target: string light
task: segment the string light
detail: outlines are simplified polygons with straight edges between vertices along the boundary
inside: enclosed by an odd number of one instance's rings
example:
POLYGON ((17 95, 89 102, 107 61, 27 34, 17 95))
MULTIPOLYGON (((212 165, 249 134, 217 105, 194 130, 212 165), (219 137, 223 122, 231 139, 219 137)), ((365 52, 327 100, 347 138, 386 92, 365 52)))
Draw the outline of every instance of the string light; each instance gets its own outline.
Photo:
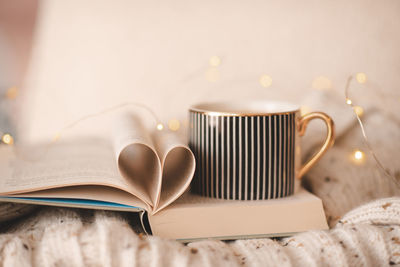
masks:
MULTIPOLYGON (((67 130, 74 127, 78 124, 86 120, 103 115, 103 114, 111 112, 121 108, 130 106, 142 108, 149 112, 152 116, 156 123, 155 124, 156 129, 161 130, 164 128, 163 124, 158 121, 160 121, 158 117, 154 111, 146 105, 136 102, 127 102, 121 103, 107 108, 95 113, 85 115, 78 119, 68 124, 55 134, 51 141, 44 145, 43 150, 41 150, 41 156, 35 156, 35 158, 26 157, 23 155, 17 155, 27 161, 35 161, 39 158, 46 154, 53 144, 60 139, 62 134, 67 130)), ((14 141, 13 137, 9 134, 4 134, 1 139, 5 144, 13 145, 14 141)), ((179 121, 178 126, 174 128, 179 129, 179 121)))
POLYGON ((354 150, 351 154, 351 160, 356 164, 363 164, 365 161, 365 153, 362 151, 358 149, 356 150, 354 150))
POLYGON ((162 123, 158 123, 157 126, 157 130, 162 131, 164 127, 162 123))
POLYGON ((357 149, 354 153, 354 157, 356 160, 360 160, 363 159, 364 155, 364 153, 362 151, 358 150, 357 149))
MULTIPOLYGON (((394 176, 390 174, 386 168, 385 168, 372 148, 367 137, 363 123, 358 112, 356 111, 358 106, 353 105, 353 103, 349 97, 349 90, 352 79, 353 81, 353 76, 349 76, 347 80, 346 86, 345 89, 345 95, 346 103, 351 106, 356 117, 364 140, 363 140, 368 149, 369 152, 372 156, 376 163, 378 167, 385 175, 388 178, 399 188, 400 188, 400 183, 394 176)), ((353 157, 355 162, 362 162, 365 158, 365 156, 363 152, 357 149, 354 153, 353 157)), ((365 75, 364 79, 360 79, 360 80, 365 82, 366 80, 366 75, 364 74, 365 75)))
MULTIPOLYGON (((11 100, 16 98, 18 94, 18 88, 15 86, 8 88, 6 92, 5 93, 4 97, 11 100)), ((1 140, 4 144, 11 145, 15 144, 14 143, 14 139, 12 135, 8 133, 6 133, 2 135, 1 140)))
POLYGON ((218 68, 217 68, 221 63, 221 58, 217 56, 213 56, 209 58, 209 65, 210 67, 206 70, 205 75, 206 80, 210 82, 215 82, 219 80, 220 78, 220 72, 218 68))
POLYGON ((63 128, 54 136, 53 141, 53 142, 58 140, 63 132, 69 129, 86 120, 97 117, 104 114, 126 107, 130 106, 143 108, 151 114, 156 123, 157 128, 160 120, 154 111, 146 105, 136 102, 125 102, 127 103, 123 103, 113 106, 109 107, 98 112, 86 115, 68 124, 63 128))
POLYGON ((7 133, 3 135, 2 138, 2 142, 8 145, 13 145, 14 141, 13 137, 9 134, 7 133))
POLYGON ((221 61, 220 57, 216 56, 212 56, 209 60, 209 65, 213 67, 218 67, 221 63, 221 61))
POLYGON ((354 106, 353 109, 355 113, 359 116, 362 116, 364 112, 363 108, 359 106, 354 106))
POLYGON ((312 87, 315 89, 322 90, 324 90, 332 88, 332 83, 330 79, 324 76, 319 76, 315 78, 312 83, 312 87))
POLYGON ((176 119, 172 119, 168 122, 168 126, 170 130, 175 131, 179 130, 180 126, 180 122, 176 119))
MULTIPOLYGON (((18 88, 15 86, 8 88, 5 93, 4 97, 11 100, 16 98, 18 94, 18 88)), ((4 144, 11 145, 15 144, 14 143, 14 139, 12 135, 8 133, 6 133, 2 135, 1 140, 4 144)))
POLYGON ((265 74, 261 76, 259 80, 259 81, 261 85, 262 86, 266 88, 271 86, 272 82, 272 78, 268 75, 265 74))
POLYGON ((356 75, 356 79, 358 83, 363 84, 367 81, 367 77, 365 73, 357 73, 356 75))
POLYGON ((6 91, 5 96, 6 98, 11 99, 15 99, 17 97, 18 93, 18 88, 16 86, 12 86, 14 87, 11 87, 6 91))

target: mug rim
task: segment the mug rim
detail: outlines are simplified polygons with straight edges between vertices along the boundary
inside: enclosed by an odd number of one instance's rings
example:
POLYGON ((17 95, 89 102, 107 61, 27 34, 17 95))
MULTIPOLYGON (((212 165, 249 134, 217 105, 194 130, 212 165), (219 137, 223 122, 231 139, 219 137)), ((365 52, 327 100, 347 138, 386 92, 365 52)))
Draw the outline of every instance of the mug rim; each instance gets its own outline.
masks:
POLYGON ((300 111, 300 106, 292 103, 280 101, 222 101, 218 102, 205 102, 199 103, 192 105, 189 109, 190 112, 194 112, 212 116, 262 116, 279 115, 290 114, 295 113, 300 111), (241 111, 235 110, 235 108, 230 109, 229 106, 241 107, 245 107, 245 109, 241 111), (271 110, 275 108, 275 111, 271 110), (218 108, 218 106, 221 107, 223 108, 218 108))

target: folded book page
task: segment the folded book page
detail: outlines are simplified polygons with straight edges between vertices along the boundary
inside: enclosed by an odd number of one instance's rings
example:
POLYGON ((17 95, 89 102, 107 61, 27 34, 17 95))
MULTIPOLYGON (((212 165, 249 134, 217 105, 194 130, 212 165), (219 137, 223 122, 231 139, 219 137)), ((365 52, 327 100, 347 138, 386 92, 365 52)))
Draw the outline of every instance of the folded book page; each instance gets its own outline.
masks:
POLYGON ((152 138, 138 117, 130 113, 126 113, 117 118, 115 122, 113 138, 114 142, 114 147, 118 168, 121 174, 129 184, 131 192, 140 199, 147 204, 153 209, 157 205, 161 186, 161 164, 153 144, 152 138))
POLYGON ((154 212, 156 212, 166 207, 184 193, 189 186, 193 177, 195 169, 195 159, 193 153, 185 143, 185 138, 174 132, 162 131, 156 131, 153 135, 155 142, 157 151, 161 161, 162 169, 162 183, 159 203, 154 212))
POLYGON ((177 137, 176 133, 172 133, 167 131, 157 131, 152 135, 144 128, 143 124, 138 117, 132 114, 126 114, 117 120, 114 132, 114 139, 115 151, 119 169, 122 175, 131 186, 131 191, 139 198, 152 207, 152 214, 163 208, 182 195, 189 185, 194 174, 195 164, 194 156, 190 150, 184 143, 183 139, 177 137))

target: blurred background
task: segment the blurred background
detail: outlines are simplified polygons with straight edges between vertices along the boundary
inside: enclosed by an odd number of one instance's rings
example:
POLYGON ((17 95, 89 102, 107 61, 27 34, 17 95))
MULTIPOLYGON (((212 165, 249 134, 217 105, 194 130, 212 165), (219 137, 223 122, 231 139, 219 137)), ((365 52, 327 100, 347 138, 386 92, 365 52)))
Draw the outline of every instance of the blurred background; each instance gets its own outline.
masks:
MULTIPOLYGON (((166 126, 175 130, 186 125, 187 109, 191 104, 204 101, 252 99, 281 100, 302 104, 303 98, 315 91, 331 90, 342 97, 348 76, 359 73, 357 87, 368 79, 368 86, 384 94, 392 107, 399 106, 400 62, 400 1, 345 0, 331 1, 309 0, 223 1, 190 1, 72 0, 14 1, 0 0, 0 56, 1 124, 2 133, 11 133, 22 140, 34 140, 50 138, 63 127, 89 113, 94 113, 111 106, 130 101, 144 104, 152 109, 166 126)), ((359 96, 364 106, 376 102, 379 98, 359 96)), ((85 131, 98 129, 86 126, 85 131)), ((84 125, 76 131, 83 131, 84 125)))

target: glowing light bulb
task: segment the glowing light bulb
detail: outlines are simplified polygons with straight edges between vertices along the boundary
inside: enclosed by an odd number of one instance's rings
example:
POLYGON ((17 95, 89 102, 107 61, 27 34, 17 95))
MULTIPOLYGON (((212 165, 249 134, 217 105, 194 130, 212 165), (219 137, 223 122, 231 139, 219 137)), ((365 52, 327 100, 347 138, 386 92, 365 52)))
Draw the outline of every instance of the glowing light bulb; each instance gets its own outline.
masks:
POLYGON ((7 133, 2 136, 2 140, 5 144, 10 145, 12 145, 14 143, 14 139, 13 138, 10 134, 7 133))
POLYGON ((216 67, 220 65, 221 64, 221 60, 220 57, 216 56, 212 56, 209 60, 209 65, 213 67, 216 67))
POLYGON ((361 160, 363 157, 363 152, 358 150, 354 152, 354 158, 357 160, 361 160))
POLYGON ((354 110, 355 112, 358 116, 362 116, 364 112, 363 108, 359 106, 354 106, 354 110))
POLYGON ((352 157, 351 157, 353 162, 357 164, 361 164, 364 163, 365 159, 365 155, 363 151, 356 149, 358 150, 356 150, 352 153, 352 157))
POLYGON ((259 81, 261 85, 262 86, 266 88, 270 86, 271 86, 272 82, 272 78, 268 75, 265 74, 261 76, 259 80, 259 81))
POLYGON ((364 73, 357 73, 356 75, 356 79, 358 83, 363 84, 366 82, 367 78, 366 74, 364 73))
POLYGON ((158 131, 159 129, 159 131, 163 130, 164 127, 162 123, 158 123, 156 127, 158 131))
POLYGON ((176 119, 172 119, 168 122, 168 126, 170 130, 175 131, 179 130, 180 126, 180 122, 176 119))
POLYGON ((346 99, 346 104, 351 105, 352 103, 351 99, 346 98, 348 99, 346 99))

